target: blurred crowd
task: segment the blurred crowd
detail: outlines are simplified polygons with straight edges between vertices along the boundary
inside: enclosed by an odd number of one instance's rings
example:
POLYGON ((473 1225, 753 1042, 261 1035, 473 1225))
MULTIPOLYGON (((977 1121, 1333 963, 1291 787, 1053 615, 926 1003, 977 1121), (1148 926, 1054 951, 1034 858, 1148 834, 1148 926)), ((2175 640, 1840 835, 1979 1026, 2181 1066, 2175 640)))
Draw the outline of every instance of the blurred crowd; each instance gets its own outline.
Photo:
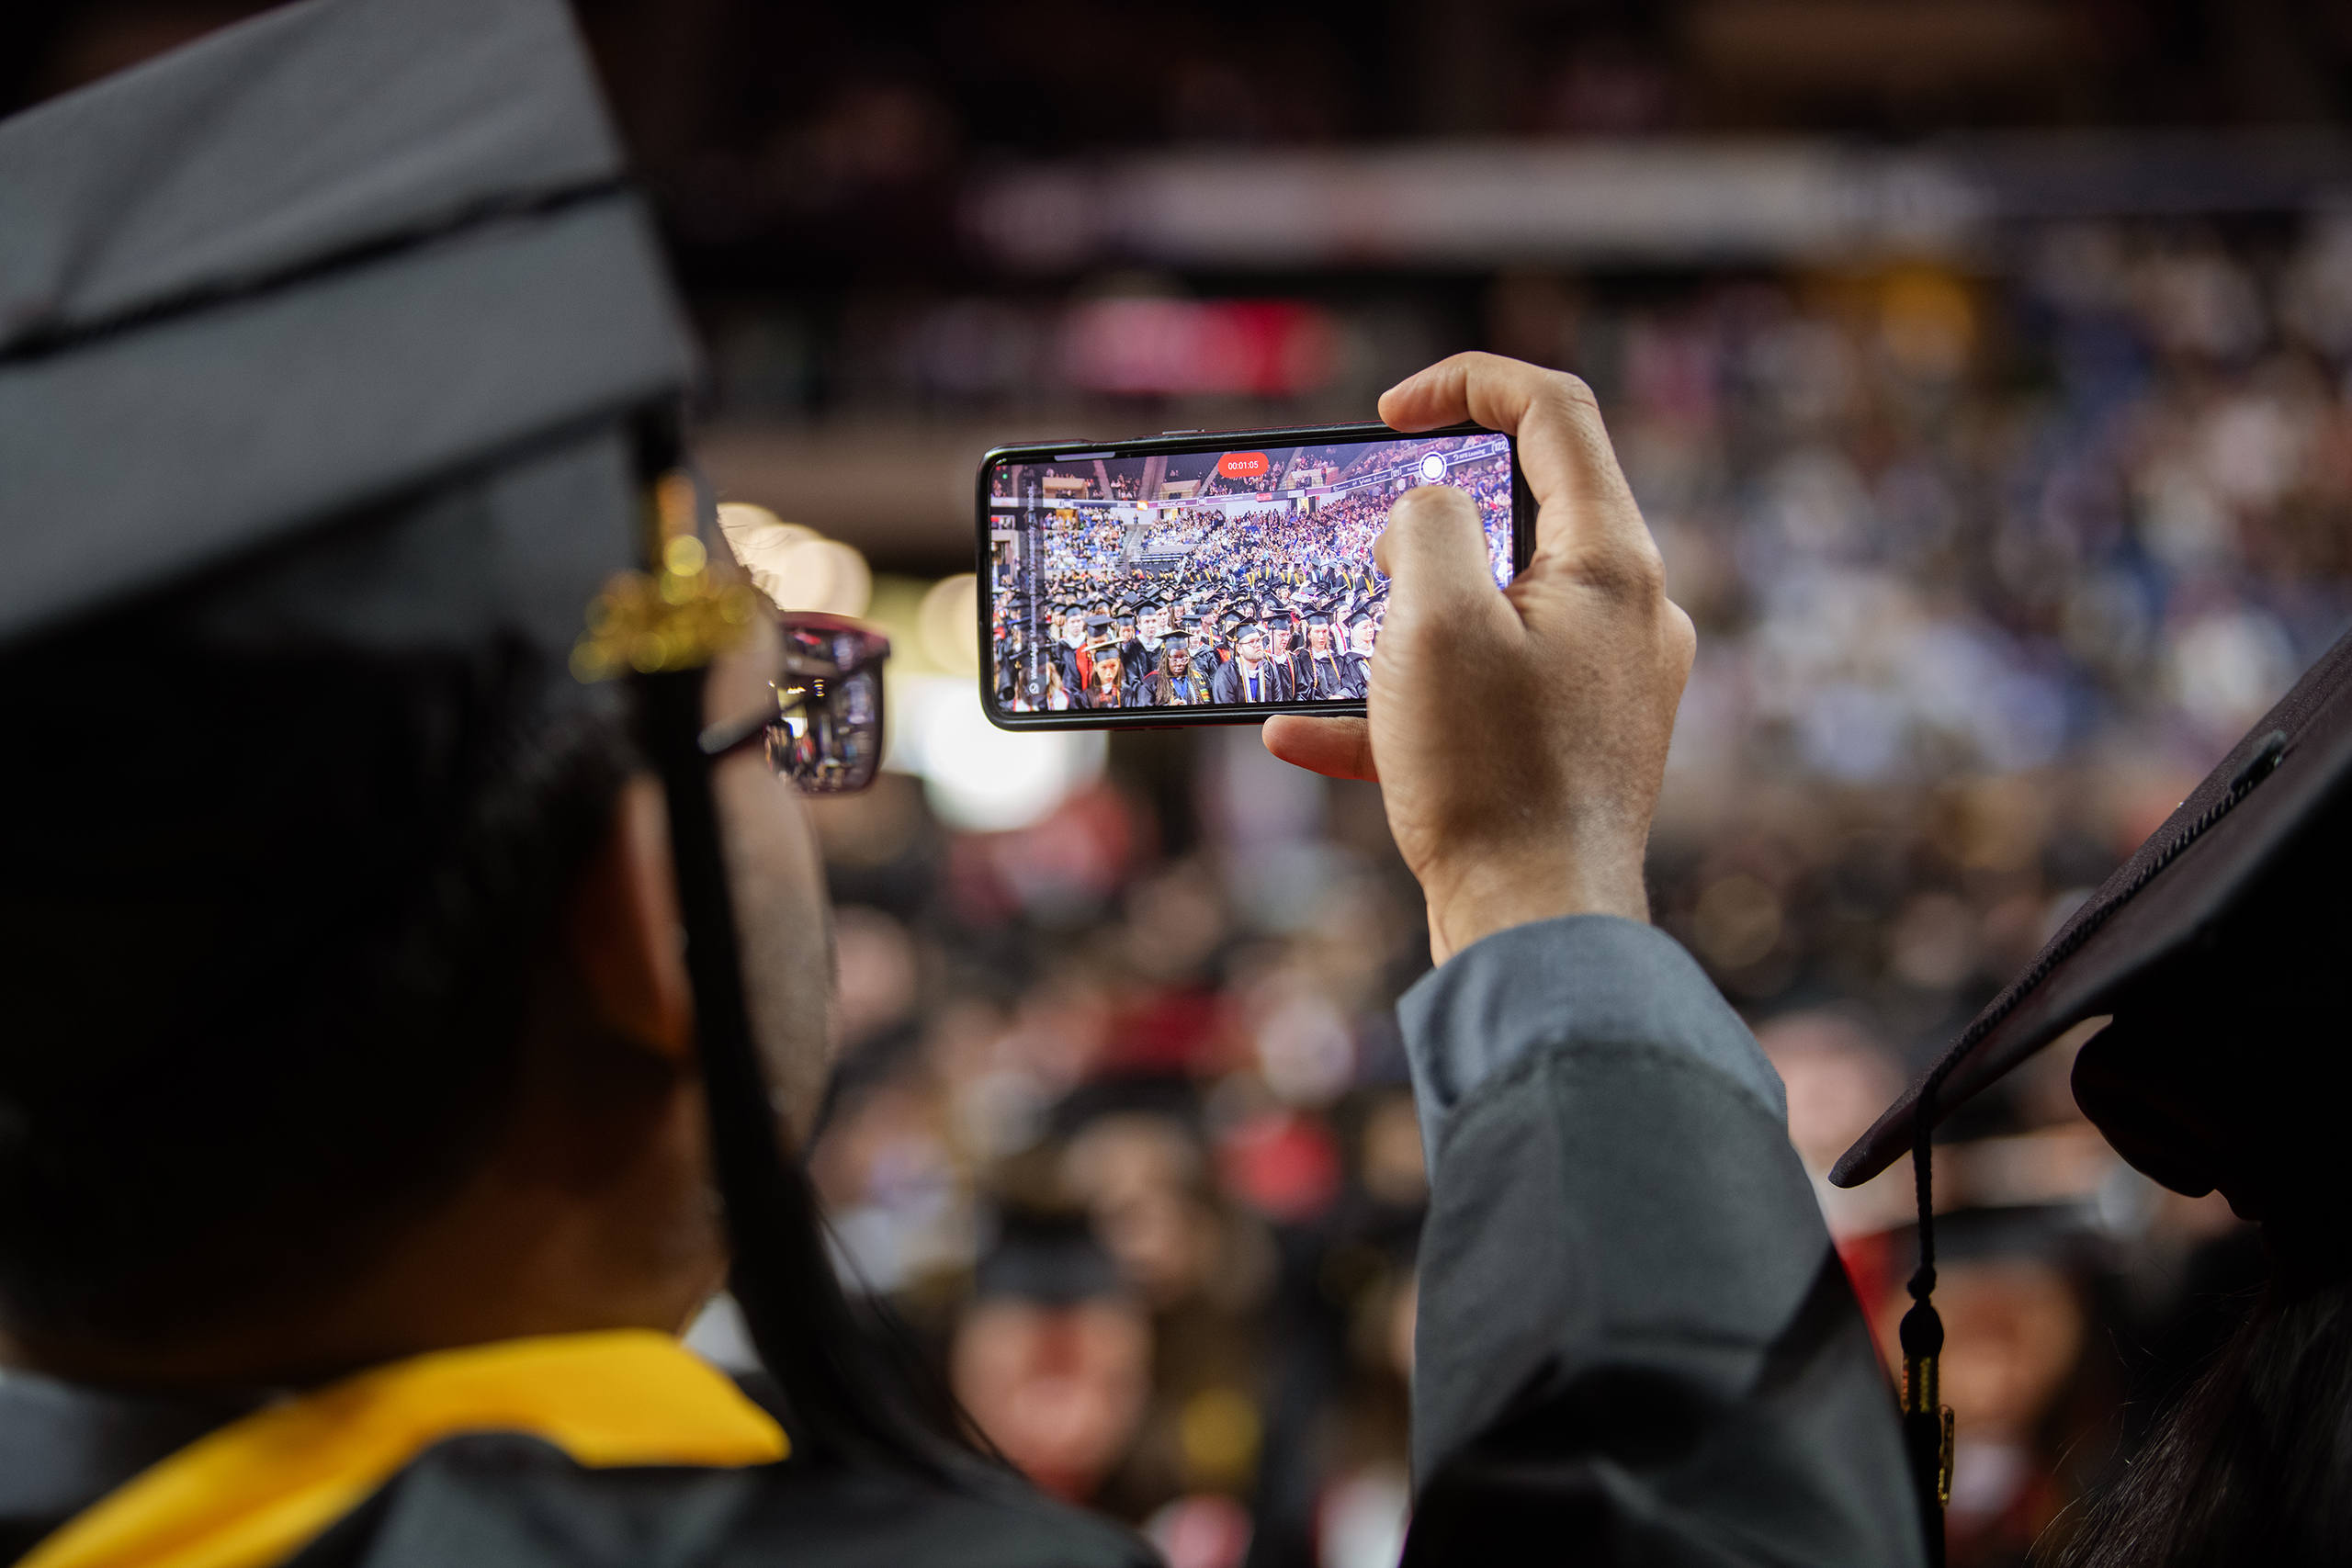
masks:
MULTIPOLYGON (((2352 617, 2352 228, 2277 235, 2068 229, 2022 238, 2013 266, 1711 280, 1629 302, 1548 275, 1505 276, 1488 294, 1487 345, 1588 376, 1700 638, 1653 848, 1652 907, 1749 1018, 1789 1089, 1792 1141, 1816 1178, 2352 617)), ((1377 789, 1299 774, 1265 756, 1252 729, 1117 735, 1102 774, 1030 828, 951 832, 910 776, 816 808, 840 913, 837 1081, 813 1158, 848 1273, 902 1314, 992 1441, 1045 1485, 1145 1526, 1179 1568, 1260 1562, 1386 1568, 1401 1539, 1417 1224, 1427 1184, 1391 1004, 1429 962, 1419 895, 1388 840, 1377 789)), ((1950 1125, 1938 1158, 1945 1398, 1959 1411, 1953 1562, 2012 1564, 2066 1529, 2069 1503, 2131 1451, 2153 1408, 2216 1341, 2260 1274, 2259 1254, 2218 1199, 2179 1200, 2120 1167, 2073 1107, 2062 1047, 1950 1125)), ((1831 1231, 1890 1345, 1912 1250, 1907 1167, 1850 1193, 1819 1185, 1831 1231)))

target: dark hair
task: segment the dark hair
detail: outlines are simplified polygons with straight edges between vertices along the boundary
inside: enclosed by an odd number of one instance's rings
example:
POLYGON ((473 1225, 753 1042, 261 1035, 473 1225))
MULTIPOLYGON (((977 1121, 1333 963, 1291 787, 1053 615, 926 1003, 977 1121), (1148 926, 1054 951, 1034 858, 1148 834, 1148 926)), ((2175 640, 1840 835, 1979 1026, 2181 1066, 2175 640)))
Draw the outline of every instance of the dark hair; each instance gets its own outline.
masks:
POLYGON ((2164 1421, 2144 1451, 2115 1484, 2094 1501, 2062 1561, 2064 1568, 2270 1568, 2352 1562, 2352 1280, 2319 1284, 2273 1282, 2213 1362, 2164 1421))
POLYGON ((259 654, 210 648, 174 626, 118 621, 12 659, 0 719, 19 743, 18 818, 0 852, 0 932, 14 1022, 0 1053, 0 1321, 28 1336, 156 1344, 233 1320, 258 1300, 329 1285, 403 1215, 427 1206, 471 1169, 511 1100, 532 975, 564 894, 603 829, 635 757, 617 705, 552 714, 538 702, 551 673, 521 649, 382 657, 332 650, 259 654))

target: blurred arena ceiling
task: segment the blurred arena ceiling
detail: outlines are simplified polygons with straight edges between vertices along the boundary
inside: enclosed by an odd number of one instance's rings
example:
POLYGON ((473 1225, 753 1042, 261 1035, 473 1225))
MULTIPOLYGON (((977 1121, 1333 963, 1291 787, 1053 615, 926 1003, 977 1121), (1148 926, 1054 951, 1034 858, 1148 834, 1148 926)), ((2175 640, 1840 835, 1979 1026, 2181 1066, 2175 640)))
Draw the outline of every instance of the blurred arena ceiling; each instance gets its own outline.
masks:
MULTIPOLYGON (((1384 276, 1462 315, 1497 268, 1774 266, 1890 251, 1968 258, 2006 223, 2064 217, 2293 213, 2352 206, 2352 0, 1454 0, 1453 5, 919 0, 887 9, 729 0, 573 0, 697 313, 781 311, 832 343, 835 363, 876 340, 848 330, 880 299, 1055 296, 1113 267, 1150 267, 1179 291, 1279 293, 1384 276)), ((965 546, 970 464, 998 439, 1215 423, 1215 412, 1079 413, 1071 431, 998 428, 1014 414, 875 408, 814 395, 793 419, 743 413, 710 431, 705 455, 725 491, 818 519, 887 563, 949 565, 965 546)), ((0 110, 34 103, 266 7, 239 0, 17 0, 0 10, 0 110)))

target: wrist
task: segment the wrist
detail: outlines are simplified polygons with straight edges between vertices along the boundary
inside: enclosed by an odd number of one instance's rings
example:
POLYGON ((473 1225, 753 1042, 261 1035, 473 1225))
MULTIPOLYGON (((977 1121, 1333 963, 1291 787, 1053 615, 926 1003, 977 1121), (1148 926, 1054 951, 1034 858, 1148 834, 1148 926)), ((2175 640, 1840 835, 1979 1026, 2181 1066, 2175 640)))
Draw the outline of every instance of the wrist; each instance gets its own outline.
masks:
POLYGON ((1428 908, 1432 963, 1439 964, 1487 936, 1515 926, 1580 914, 1611 915, 1647 925, 1649 919, 1645 887, 1638 858, 1628 864, 1596 864, 1587 861, 1554 861, 1521 856, 1476 863, 1422 879, 1428 908))

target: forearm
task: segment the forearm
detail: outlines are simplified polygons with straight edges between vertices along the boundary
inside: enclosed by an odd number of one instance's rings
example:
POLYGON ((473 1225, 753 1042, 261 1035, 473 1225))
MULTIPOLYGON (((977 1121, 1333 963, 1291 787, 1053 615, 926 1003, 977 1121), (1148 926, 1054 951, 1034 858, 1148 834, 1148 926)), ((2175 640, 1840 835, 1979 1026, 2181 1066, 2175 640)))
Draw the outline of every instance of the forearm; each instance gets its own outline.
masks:
POLYGON ((1653 929, 1602 917, 1578 917, 1507 930, 1463 953, 1410 992, 1400 1009, 1431 1158, 1433 1204, 1423 1245, 1413 1450, 1422 1500, 1417 1557, 1512 1556, 1507 1521, 1673 1558, 1904 1564, 1920 1555, 1891 1394, 1785 1131, 1780 1084, 1744 1027, 1679 946, 1653 929))

